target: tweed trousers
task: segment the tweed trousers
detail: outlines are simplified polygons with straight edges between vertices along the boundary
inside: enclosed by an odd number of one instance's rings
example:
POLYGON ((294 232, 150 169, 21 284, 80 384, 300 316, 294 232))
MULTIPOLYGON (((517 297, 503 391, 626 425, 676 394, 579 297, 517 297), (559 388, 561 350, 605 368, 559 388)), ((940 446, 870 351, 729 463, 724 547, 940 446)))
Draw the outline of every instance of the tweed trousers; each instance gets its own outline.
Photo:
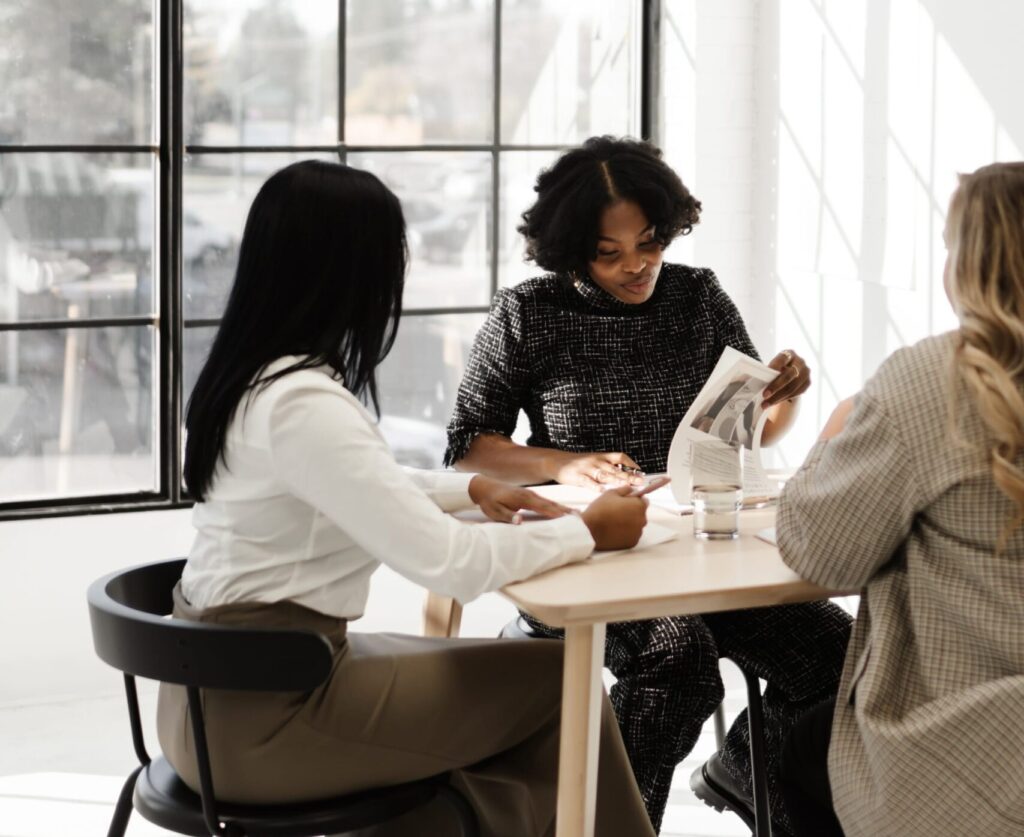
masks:
MULTIPOLYGON (((653 826, 660 830, 674 771, 694 747, 704 724, 725 696, 719 669, 719 657, 727 657, 768 683, 763 699, 769 796, 773 822, 786 829, 788 822, 779 789, 779 758, 786 735, 803 712, 836 694, 850 633, 851 616, 830 601, 607 624, 605 664, 617 679, 610 693, 626 749, 653 826)), ((748 794, 751 790, 748 728, 745 709, 730 727, 722 751, 722 763, 748 794)), ((545 637, 562 638, 564 633, 523 614, 534 630, 545 637)))

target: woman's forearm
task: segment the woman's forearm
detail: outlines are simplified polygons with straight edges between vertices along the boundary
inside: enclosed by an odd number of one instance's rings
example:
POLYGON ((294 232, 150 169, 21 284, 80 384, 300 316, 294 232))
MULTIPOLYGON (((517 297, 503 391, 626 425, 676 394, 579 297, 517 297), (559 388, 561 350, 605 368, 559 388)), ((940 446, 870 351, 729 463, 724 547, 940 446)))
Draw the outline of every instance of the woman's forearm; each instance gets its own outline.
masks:
POLYGON ((524 485, 546 483, 554 479, 555 470, 552 464, 559 452, 552 449, 524 446, 514 442, 506 436, 491 433, 478 435, 474 438, 464 456, 453 465, 457 470, 479 473, 506 482, 524 485))
POLYGON ((799 398, 795 398, 784 401, 769 408, 769 416, 763 431, 761 443, 764 446, 772 445, 784 436, 795 421, 799 408, 799 398))

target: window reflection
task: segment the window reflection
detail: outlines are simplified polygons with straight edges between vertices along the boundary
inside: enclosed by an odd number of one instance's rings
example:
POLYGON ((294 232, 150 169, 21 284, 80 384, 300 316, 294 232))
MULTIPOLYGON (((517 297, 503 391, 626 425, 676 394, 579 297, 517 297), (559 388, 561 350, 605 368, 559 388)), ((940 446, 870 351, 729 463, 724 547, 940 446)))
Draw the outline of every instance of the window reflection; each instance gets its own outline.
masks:
POLYGON ((453 315, 455 316, 406 317, 401 322, 397 340, 389 356, 379 369, 378 380, 382 395, 380 427, 399 463, 420 468, 441 468, 447 438, 445 429, 452 412, 458 387, 463 375, 473 340, 484 319, 483 315, 453 315))
POLYGON ((534 186, 540 172, 554 163, 560 153, 551 151, 503 152, 500 163, 500 198, 499 215, 500 231, 499 278, 501 286, 510 286, 531 277, 540 275, 545 272, 535 264, 524 261, 525 241, 516 229, 522 221, 522 213, 531 206, 536 197, 534 186))
POLYGON ((575 144, 594 134, 638 134, 640 75, 639 3, 634 0, 593 0, 587 3, 567 3, 562 0, 509 0, 503 4, 502 41, 501 141, 517 144, 575 144))
POLYGON ((406 220, 411 261, 403 302, 405 309, 479 305, 486 304, 490 294, 491 198, 491 155, 477 152, 386 152, 349 154, 349 164, 375 173, 401 200, 406 220))
POLYGON ((129 328, 67 329, 0 333, 0 502, 50 497, 157 490, 158 482, 155 459, 157 414, 154 408, 153 345, 155 330, 148 327, 129 328))
POLYGON ((205 0, 185 3, 185 68, 184 111, 186 143, 196 145, 303 145, 328 143, 337 140, 337 0, 205 0))
POLYGON ((391 145, 490 141, 493 135, 493 0, 434 0, 428 3, 409 3, 398 0, 354 0, 348 3, 346 34, 346 140, 352 144, 391 145))
POLYGON ((90 143, 117 144, 150 144, 153 131, 153 0, 0 0, 0 137, 0 142, 24 144, 90 143))
POLYGON ((153 309, 152 278, 155 218, 153 159, 145 155, 109 154, 104 155, 0 153, 0 321, 119 316, 150 313, 153 309))

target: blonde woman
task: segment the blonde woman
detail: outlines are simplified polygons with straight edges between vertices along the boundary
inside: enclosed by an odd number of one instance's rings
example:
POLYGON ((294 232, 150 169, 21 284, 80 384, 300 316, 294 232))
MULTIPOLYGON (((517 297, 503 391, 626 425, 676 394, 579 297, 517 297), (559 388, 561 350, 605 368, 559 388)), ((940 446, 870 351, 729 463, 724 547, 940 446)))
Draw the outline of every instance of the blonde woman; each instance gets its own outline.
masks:
POLYGON ((864 588, 837 700, 810 711, 795 727, 783 751, 784 799, 797 835, 864 837, 958 835, 1017 836, 1024 831, 1024 503, 1024 163, 993 164, 961 178, 947 215, 945 288, 960 321, 959 329, 894 353, 855 398, 838 406, 801 471, 788 483, 779 507, 778 540, 783 559, 805 578, 833 588, 864 588))

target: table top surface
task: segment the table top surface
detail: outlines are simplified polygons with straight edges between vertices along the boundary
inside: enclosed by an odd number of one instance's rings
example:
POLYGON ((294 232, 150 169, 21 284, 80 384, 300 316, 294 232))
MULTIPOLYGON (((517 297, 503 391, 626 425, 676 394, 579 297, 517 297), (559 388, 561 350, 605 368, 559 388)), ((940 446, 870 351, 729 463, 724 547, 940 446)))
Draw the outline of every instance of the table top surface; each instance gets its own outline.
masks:
MULTIPOLYGON (((678 537, 658 545, 570 564, 507 586, 501 592, 518 606, 553 626, 654 618, 660 616, 699 613, 818 600, 854 591, 829 591, 802 579, 783 563, 775 546, 756 537, 756 532, 775 525, 775 508, 741 511, 739 539, 707 541, 693 537, 693 516, 676 514, 652 505, 647 520, 677 530, 678 537)), ((565 503, 579 505, 579 497, 560 486, 541 488, 539 492, 565 503)))

